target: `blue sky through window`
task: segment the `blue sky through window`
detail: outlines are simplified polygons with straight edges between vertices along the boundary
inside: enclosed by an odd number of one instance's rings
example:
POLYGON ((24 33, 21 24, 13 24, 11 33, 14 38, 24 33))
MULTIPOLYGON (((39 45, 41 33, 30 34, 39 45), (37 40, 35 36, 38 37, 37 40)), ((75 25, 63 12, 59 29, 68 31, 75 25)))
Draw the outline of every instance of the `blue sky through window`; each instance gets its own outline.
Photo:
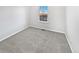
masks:
POLYGON ((43 12, 48 12, 48 6, 40 6, 40 11, 43 12))

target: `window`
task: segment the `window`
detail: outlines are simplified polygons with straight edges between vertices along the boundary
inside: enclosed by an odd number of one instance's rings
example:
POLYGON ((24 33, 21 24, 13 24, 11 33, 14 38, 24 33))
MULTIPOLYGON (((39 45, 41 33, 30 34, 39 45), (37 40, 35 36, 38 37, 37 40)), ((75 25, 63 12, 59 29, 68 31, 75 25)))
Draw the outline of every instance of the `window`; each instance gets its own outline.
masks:
POLYGON ((47 13, 48 11, 48 6, 40 6, 40 12, 47 13))
POLYGON ((40 21, 47 21, 48 13, 48 6, 40 6, 40 21))

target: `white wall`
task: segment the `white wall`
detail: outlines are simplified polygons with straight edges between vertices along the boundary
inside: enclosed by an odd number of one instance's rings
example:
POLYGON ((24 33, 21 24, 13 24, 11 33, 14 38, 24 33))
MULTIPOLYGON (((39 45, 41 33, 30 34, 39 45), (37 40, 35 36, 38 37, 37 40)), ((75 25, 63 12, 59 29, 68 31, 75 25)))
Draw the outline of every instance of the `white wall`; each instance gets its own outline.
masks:
POLYGON ((65 31, 65 23, 66 25, 65 20, 66 22, 65 13, 65 7, 63 6, 49 6, 49 15, 48 13, 49 17, 48 18, 49 22, 49 26, 50 30, 51 30, 64 33, 65 31))
POLYGON ((4 7, 0 7, 0 40, 2 40, 9 36, 10 35, 14 34, 14 33, 18 32, 27 27, 28 27, 28 23, 29 13, 29 7, 6 7, 2 6, 4 7))
POLYGON ((67 20, 67 24, 66 22, 67 26, 67 32, 68 40, 70 44, 71 49, 72 47, 72 52, 79 52, 79 7, 77 6, 78 7, 75 6, 73 7, 67 7, 66 9, 67 15, 66 13, 67 20))
POLYGON ((52 6, 49 6, 48 18, 48 22, 40 22, 39 17, 39 7, 37 6, 35 6, 31 8, 31 16, 30 20, 31 18, 30 25, 30 26, 38 28, 43 28, 48 30, 55 31, 63 33, 65 32, 65 7, 59 6, 54 6, 56 7, 52 6))

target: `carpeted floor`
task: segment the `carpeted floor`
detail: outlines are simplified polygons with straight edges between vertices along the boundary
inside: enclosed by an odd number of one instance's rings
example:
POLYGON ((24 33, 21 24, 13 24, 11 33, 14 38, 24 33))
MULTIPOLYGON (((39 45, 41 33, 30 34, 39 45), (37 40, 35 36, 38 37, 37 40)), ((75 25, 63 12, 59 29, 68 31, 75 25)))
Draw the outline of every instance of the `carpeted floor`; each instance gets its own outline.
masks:
POLYGON ((0 43, 0 52, 5 53, 71 53, 71 50, 69 46, 66 38, 64 34, 50 31, 45 30, 41 30, 36 28, 28 27, 30 28, 26 29, 25 30, 20 32, 15 35, 12 36, 1 42, 0 43))

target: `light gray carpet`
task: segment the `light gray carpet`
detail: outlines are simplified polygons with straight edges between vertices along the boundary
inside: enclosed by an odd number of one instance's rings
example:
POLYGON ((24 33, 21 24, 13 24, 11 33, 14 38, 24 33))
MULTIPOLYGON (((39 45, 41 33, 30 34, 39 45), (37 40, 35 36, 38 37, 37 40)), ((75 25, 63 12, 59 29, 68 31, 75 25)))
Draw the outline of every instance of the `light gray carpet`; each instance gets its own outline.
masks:
POLYGON ((29 27, 31 28, 25 29, 24 31, 20 31, 22 32, 15 34, 17 35, 12 36, 1 42, 0 43, 0 52, 5 53, 22 53, 20 52, 25 53, 71 53, 71 50, 66 39, 65 35, 60 33, 49 31, 45 30, 41 30, 36 28, 29 27))

